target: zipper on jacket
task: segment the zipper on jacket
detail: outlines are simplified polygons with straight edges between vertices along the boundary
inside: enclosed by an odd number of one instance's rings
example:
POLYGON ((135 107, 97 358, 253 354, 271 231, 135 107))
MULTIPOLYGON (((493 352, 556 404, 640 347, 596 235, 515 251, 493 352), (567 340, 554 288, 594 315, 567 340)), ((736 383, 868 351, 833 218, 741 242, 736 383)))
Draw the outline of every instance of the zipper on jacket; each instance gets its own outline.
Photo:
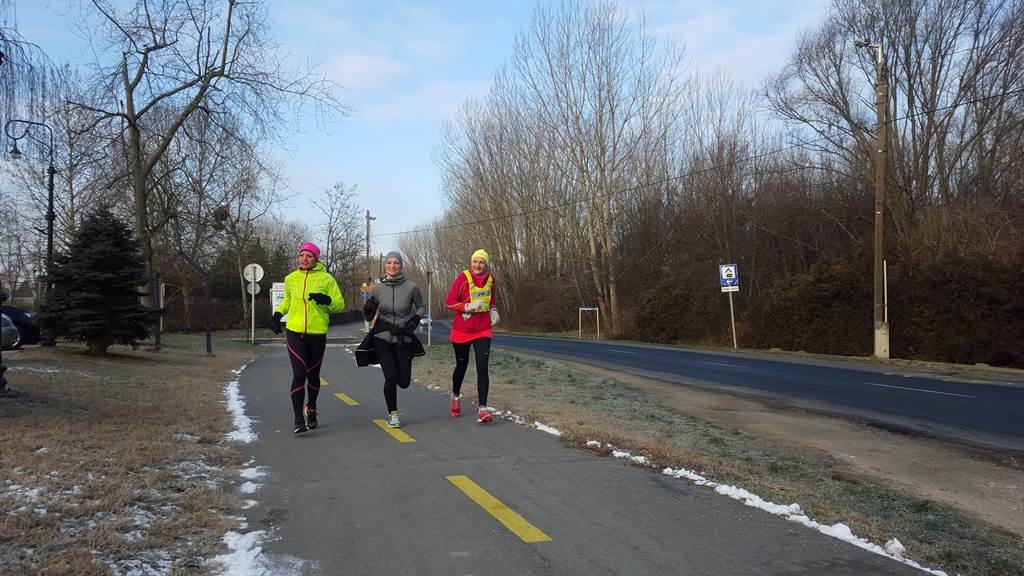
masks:
POLYGON ((303 334, 308 333, 308 295, 306 294, 306 290, 309 272, 310 271, 306 270, 305 275, 302 294, 303 295, 304 311, 304 327, 303 334))

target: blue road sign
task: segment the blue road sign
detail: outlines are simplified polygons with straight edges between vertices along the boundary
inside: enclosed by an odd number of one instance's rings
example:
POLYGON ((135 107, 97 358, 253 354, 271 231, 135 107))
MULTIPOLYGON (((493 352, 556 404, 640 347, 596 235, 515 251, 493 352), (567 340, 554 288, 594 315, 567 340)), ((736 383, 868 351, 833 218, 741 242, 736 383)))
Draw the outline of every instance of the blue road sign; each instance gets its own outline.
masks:
POLYGON ((737 286, 739 285, 738 269, 736 264, 719 265, 720 271, 720 282, 722 287, 737 286))

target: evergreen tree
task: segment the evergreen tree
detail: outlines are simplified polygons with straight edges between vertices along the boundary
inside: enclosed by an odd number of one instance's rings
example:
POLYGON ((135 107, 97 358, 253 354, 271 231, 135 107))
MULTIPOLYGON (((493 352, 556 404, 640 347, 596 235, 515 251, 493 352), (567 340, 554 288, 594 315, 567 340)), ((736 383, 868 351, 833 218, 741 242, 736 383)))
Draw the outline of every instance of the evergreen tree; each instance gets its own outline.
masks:
POLYGON ((41 310, 42 324, 56 337, 86 342, 89 353, 102 355, 113 344, 126 344, 134 348, 149 335, 149 329, 157 320, 158 314, 141 304, 139 288, 146 285, 145 268, 130 229, 106 208, 102 208, 85 219, 77 231, 67 253, 55 254, 48 279, 52 287, 41 310))

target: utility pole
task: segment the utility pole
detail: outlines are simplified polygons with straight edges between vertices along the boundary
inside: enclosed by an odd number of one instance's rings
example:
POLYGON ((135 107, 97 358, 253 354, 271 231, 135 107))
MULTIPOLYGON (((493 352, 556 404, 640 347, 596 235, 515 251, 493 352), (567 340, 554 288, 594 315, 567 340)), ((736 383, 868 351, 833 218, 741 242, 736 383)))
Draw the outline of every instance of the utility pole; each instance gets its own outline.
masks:
POLYGON ((854 44, 860 48, 870 48, 875 58, 876 76, 875 90, 876 94, 876 132, 874 178, 875 199, 874 234, 873 293, 874 357, 889 359, 889 331, 885 306, 885 269, 883 242, 884 210, 886 190, 887 154, 887 80, 881 44, 871 42, 863 38, 857 38, 854 44))

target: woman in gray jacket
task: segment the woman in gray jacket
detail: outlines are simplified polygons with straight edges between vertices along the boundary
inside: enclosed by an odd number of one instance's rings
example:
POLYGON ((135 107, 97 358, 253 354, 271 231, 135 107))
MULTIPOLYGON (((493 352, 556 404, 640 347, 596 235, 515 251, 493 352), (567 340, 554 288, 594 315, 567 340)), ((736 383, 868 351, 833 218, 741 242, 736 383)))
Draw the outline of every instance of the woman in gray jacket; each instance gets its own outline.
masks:
POLYGON ((384 265, 386 276, 373 289, 364 308, 364 314, 368 320, 376 318, 373 334, 373 346, 385 378, 384 394, 388 412, 387 425, 393 428, 400 427, 397 403, 397 388, 405 389, 410 385, 412 359, 418 340, 413 333, 419 325, 421 317, 426 312, 420 290, 414 282, 407 280, 402 272, 403 260, 399 252, 391 251, 386 256, 384 265))

